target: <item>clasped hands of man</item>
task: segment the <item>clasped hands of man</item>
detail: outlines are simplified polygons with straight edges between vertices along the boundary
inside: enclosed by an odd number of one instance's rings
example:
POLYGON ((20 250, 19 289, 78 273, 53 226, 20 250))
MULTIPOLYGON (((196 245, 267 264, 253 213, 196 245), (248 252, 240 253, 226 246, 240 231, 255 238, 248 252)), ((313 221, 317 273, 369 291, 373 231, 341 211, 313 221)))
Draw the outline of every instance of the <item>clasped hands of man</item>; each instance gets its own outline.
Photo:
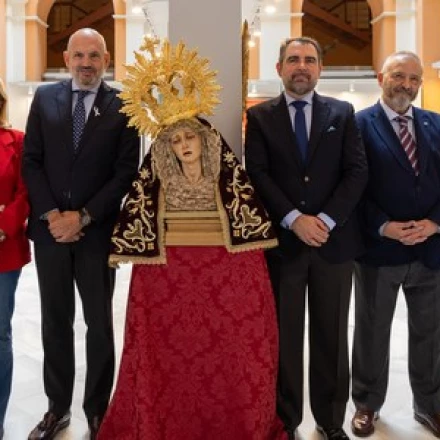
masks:
POLYGON ((290 228, 303 242, 310 246, 315 247, 320 247, 327 242, 330 232, 328 227, 323 220, 316 216, 301 214, 295 220, 291 225, 290 228))
MULTIPOLYGON (((417 221, 413 220, 405 222, 391 221, 387 222, 383 228, 382 233, 384 237, 399 241, 405 245, 415 245, 424 242, 431 236, 438 232, 438 227, 436 223, 428 219, 424 219, 417 221)), ((290 228, 303 242, 312 247, 320 247, 327 242, 330 232, 326 224, 319 217, 302 214, 295 219, 290 228)))
POLYGON ((67 211, 61 212, 57 211, 53 211, 48 214, 47 218, 49 231, 57 242, 62 243, 70 243, 78 241, 84 234, 82 231, 82 226, 80 220, 80 211, 67 211))
POLYGON ((403 245, 413 245, 421 243, 427 240, 431 236, 438 232, 438 225, 429 219, 424 219, 417 221, 414 220, 405 222, 391 221, 386 223, 383 229, 383 236, 392 239, 400 241, 403 245))

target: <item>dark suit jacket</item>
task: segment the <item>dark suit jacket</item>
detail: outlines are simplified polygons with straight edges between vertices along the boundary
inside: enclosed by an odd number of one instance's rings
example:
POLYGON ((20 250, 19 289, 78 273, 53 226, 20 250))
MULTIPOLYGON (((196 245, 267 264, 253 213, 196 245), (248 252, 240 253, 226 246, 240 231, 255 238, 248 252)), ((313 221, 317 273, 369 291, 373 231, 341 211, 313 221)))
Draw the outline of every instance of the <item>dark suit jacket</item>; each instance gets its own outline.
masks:
POLYGON ((136 173, 139 159, 139 138, 136 130, 127 127, 127 117, 120 113, 121 102, 117 95, 118 91, 102 82, 88 119, 76 154, 74 154, 72 135, 72 101, 71 80, 39 87, 32 103, 27 123, 24 147, 23 164, 23 178, 28 189, 31 206, 31 214, 28 227, 28 234, 34 242, 49 243, 54 241, 48 230, 46 222, 39 219, 43 214, 57 207, 61 211, 86 208, 94 220, 85 230, 85 235, 82 239, 99 246, 108 246, 112 229, 120 208, 120 203, 136 173))
POLYGON ((294 233, 281 227, 280 222, 291 211, 296 208, 305 214, 316 215, 323 212, 332 218, 336 223, 328 242, 319 249, 321 256, 330 262, 342 262, 353 258, 361 252, 363 248, 357 219, 354 212, 366 183, 367 177, 367 168, 364 150, 358 129, 356 125, 352 105, 332 98, 321 96, 315 93, 313 103, 312 124, 309 142, 307 163, 303 164, 295 139, 284 95, 252 107, 247 111, 247 120, 245 148, 247 170, 269 213, 277 230, 280 243, 278 251, 287 256, 293 256, 306 246, 294 233))
POLYGON ((440 225, 440 162, 439 158, 440 142, 440 115, 435 113, 414 108, 414 119, 419 165, 419 176, 416 176, 393 128, 379 103, 358 113, 356 117, 360 127, 366 150, 369 167, 369 182, 362 202, 362 219, 365 226, 367 253, 359 260, 368 264, 378 266, 404 264, 418 259, 427 266, 433 268, 440 268, 440 237, 438 233, 420 245, 406 246, 397 241, 380 236, 379 227, 389 220, 401 221, 416 220, 428 218, 440 225))

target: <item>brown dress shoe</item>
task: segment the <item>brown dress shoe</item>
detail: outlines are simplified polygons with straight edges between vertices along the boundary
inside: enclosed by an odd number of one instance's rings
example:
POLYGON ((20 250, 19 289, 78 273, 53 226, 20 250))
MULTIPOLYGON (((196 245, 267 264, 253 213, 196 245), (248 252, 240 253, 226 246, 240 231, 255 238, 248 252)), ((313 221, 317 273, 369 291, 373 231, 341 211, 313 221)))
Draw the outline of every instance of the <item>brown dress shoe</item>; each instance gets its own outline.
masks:
POLYGON ((359 437, 367 437, 371 435, 375 431, 374 423, 379 417, 378 412, 373 411, 364 409, 357 409, 353 417, 351 422, 351 426, 353 434, 359 437))
POLYGON ((32 430, 28 437, 28 440, 50 440, 54 438, 58 432, 66 428, 70 423, 71 414, 69 410, 64 416, 58 416, 53 413, 49 411, 44 415, 43 420, 39 422, 37 426, 32 430))
POLYGON ((424 426, 435 436, 439 438, 440 438, 440 413, 434 414, 426 414, 418 412, 414 412, 414 416, 415 420, 424 426))

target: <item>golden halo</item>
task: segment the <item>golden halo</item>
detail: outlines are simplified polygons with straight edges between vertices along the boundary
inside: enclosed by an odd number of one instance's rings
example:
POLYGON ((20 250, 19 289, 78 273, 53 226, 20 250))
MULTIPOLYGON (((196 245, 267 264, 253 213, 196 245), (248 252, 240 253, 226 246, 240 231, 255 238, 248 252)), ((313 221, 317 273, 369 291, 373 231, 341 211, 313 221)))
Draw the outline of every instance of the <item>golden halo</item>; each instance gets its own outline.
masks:
POLYGON ((154 138, 161 129, 182 119, 190 118, 201 114, 212 115, 214 107, 219 103, 218 94, 220 87, 216 82, 216 72, 209 69, 209 60, 198 56, 197 50, 188 50, 183 42, 179 42, 174 48, 166 38, 160 47, 160 39, 145 38, 140 50, 146 53, 135 52, 135 64, 127 66, 127 76, 122 82, 124 89, 119 95, 124 102, 121 111, 129 116, 129 126, 134 126, 143 134, 149 135, 154 138))

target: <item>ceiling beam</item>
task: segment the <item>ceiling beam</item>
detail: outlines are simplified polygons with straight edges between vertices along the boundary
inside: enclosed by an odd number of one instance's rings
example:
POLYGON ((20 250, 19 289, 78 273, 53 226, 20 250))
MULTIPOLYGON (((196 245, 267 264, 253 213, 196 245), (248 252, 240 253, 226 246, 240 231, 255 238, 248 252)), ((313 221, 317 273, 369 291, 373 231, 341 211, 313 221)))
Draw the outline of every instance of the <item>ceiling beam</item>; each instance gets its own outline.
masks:
POLYGON ((75 21, 72 25, 60 32, 52 35, 48 37, 48 45, 51 46, 55 45, 60 42, 67 39, 76 31, 82 28, 89 27, 93 27, 94 24, 106 18, 107 18, 113 14, 113 5, 111 2, 106 4, 99 7, 99 8, 80 19, 75 21))
POLYGON ((303 7, 303 13, 324 22, 328 25, 333 26, 340 30, 340 31, 349 35, 364 43, 369 44, 371 41, 370 33, 367 31, 360 31, 354 28, 338 17, 335 16, 321 8, 310 2, 304 2, 303 7))

